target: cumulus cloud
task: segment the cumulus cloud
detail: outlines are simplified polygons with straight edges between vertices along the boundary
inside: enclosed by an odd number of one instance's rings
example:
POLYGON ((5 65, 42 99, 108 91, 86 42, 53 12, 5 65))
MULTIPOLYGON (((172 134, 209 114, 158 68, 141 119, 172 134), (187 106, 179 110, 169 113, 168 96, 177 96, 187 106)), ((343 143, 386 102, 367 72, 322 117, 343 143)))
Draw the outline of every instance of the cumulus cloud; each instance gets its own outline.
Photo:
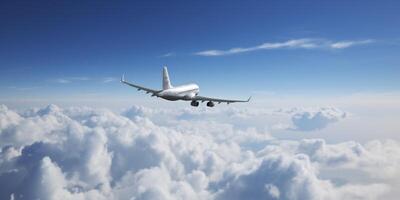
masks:
POLYGON ((324 108, 325 107, 321 108, 314 109, 298 110, 292 110, 292 115, 291 119, 294 127, 288 128, 289 129, 303 131, 311 131, 318 130, 322 129, 326 127, 330 124, 337 122, 340 120, 345 119, 348 114, 345 112, 339 109, 330 107, 324 108))
POLYGON ((324 39, 306 38, 296 39, 289 40, 282 42, 270 42, 261 44, 256 46, 243 48, 243 47, 232 48, 227 50, 207 50, 196 52, 195 55, 204 56, 219 56, 237 54, 242 53, 262 50, 285 49, 342 49, 347 48, 358 45, 364 45, 369 44, 375 41, 371 39, 363 40, 355 40, 337 41, 333 41, 324 39))
MULTIPOLYGON (((211 114, 205 112, 196 114, 189 110, 177 110, 173 113, 142 107, 133 107, 119 114, 106 109, 95 109, 84 107, 61 108, 53 104, 41 109, 31 109, 19 113, 1 105, 0 113, 0 199, 192 199, 376 199, 388 194, 394 189, 390 183, 400 177, 398 170, 400 163, 400 144, 396 141, 373 141, 363 144, 352 141, 335 144, 327 144, 323 139, 314 139, 295 141, 280 140, 251 126, 237 126, 231 123, 230 118, 225 118, 221 121, 210 120, 209 115, 218 118, 229 110, 215 111, 211 114), (323 171, 330 168, 362 171, 369 180, 362 183, 347 180, 339 184, 332 180, 321 177, 323 171)), ((229 111, 233 119, 244 119, 260 113, 233 109, 229 111)), ((328 116, 338 116, 339 111, 329 109, 316 111, 328 116)))
POLYGON ((218 199, 306 199, 374 199, 388 190, 388 186, 383 184, 363 186, 361 185, 354 186, 347 185, 335 187, 330 181, 322 180, 317 177, 318 171, 311 163, 308 156, 302 154, 294 155, 278 155, 265 156, 260 164, 254 171, 241 175, 231 182, 223 192, 219 194, 218 199), (354 192, 347 188, 348 187, 363 191, 376 191, 370 196, 354 192))
POLYGON ((385 140, 381 141, 377 140, 370 141, 363 145, 353 141, 344 142, 339 144, 327 144, 323 139, 307 139, 299 142, 296 151, 309 155, 310 159, 327 168, 357 169, 365 172, 373 178, 388 179, 399 177, 400 173, 398 170, 400 167, 399 157, 394 155, 400 153, 398 147, 400 144, 398 141, 390 140, 385 140), (386 154, 385 158, 381 157, 386 154))
POLYGON ((38 189, 36 194, 38 199, 50 200, 55 199, 72 199, 70 200, 77 199, 106 199, 103 195, 99 193, 96 189, 85 192, 85 193, 77 191, 72 188, 68 189, 68 181, 60 168, 57 164, 52 162, 52 161, 49 157, 45 157, 41 160, 38 172, 38 179, 37 183, 38 189))

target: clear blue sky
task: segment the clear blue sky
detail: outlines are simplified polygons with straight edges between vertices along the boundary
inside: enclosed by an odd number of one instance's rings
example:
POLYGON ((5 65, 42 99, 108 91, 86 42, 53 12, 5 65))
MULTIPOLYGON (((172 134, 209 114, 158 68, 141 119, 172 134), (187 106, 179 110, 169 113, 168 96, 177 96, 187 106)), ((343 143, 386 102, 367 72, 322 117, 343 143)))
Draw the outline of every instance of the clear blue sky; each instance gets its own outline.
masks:
POLYGON ((121 95, 130 90, 114 81, 124 72, 131 81, 152 87, 161 87, 161 67, 165 64, 169 66, 173 84, 195 81, 199 84, 203 95, 214 94, 221 90, 231 94, 238 91, 246 95, 254 91, 326 93, 347 93, 371 91, 398 91, 400 86, 400 1, 177 1, 151 1, 145 2, 125 1, 76 1, 72 2, 46 1, 1 1, 0 6, 0 98, 26 98, 54 96, 66 96, 96 93, 112 96, 121 95), (200 52, 218 49, 221 55, 208 56, 200 52), (244 52, 232 53, 232 48, 242 48, 244 52), (275 47, 259 48, 264 42, 275 47), (290 41, 302 43, 287 46, 290 41))

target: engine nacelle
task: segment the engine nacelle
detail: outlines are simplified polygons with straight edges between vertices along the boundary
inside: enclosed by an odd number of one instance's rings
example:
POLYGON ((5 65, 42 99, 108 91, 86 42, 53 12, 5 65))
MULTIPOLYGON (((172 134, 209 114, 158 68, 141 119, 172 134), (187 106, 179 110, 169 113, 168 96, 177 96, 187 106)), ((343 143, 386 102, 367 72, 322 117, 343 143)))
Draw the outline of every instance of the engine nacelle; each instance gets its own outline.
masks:
POLYGON ((207 101, 207 106, 210 107, 214 107, 215 103, 214 105, 214 102, 210 101, 208 103, 207 101))
POLYGON ((191 106, 198 107, 199 106, 199 102, 197 101, 193 101, 195 100, 191 101, 191 106))

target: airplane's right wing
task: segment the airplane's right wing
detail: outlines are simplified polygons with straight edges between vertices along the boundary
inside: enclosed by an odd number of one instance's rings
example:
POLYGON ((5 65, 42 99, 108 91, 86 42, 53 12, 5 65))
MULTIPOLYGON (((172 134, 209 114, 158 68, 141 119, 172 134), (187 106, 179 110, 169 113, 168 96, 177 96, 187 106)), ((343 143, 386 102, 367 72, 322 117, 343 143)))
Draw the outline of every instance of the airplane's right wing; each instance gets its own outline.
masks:
POLYGON ((124 76, 122 76, 120 82, 124 84, 128 85, 132 87, 137 88, 138 91, 142 90, 146 92, 147 93, 152 93, 152 96, 157 96, 158 93, 162 91, 160 90, 156 90, 144 87, 125 81, 124 76))
POLYGON ((230 104, 228 103, 243 102, 249 102, 251 98, 250 96, 247 100, 237 100, 223 99, 215 98, 200 96, 196 96, 192 99, 195 100, 204 102, 205 101, 209 101, 221 103, 225 103, 230 104))

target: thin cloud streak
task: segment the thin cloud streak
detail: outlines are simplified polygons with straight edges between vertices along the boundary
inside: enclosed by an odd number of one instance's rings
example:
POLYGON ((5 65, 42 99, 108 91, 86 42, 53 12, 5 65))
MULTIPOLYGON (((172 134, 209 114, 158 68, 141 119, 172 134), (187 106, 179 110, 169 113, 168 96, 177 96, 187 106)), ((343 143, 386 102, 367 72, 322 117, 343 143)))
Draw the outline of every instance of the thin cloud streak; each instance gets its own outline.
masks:
POLYGON ((163 58, 176 56, 176 53, 174 52, 169 52, 160 56, 159 57, 163 58))
POLYGON ((284 49, 343 49, 358 45, 364 45, 369 44, 375 41, 371 39, 363 40, 358 40, 350 41, 352 40, 340 41, 334 41, 323 39, 303 38, 301 39, 294 39, 283 42, 268 43, 264 43, 260 45, 251 47, 243 48, 239 47, 237 48, 233 48, 226 50, 207 50, 194 53, 195 55, 202 56, 217 56, 230 55, 248 52, 256 51, 261 50, 284 49))
POLYGON ((103 82, 102 80, 103 83, 108 83, 113 82, 119 80, 117 78, 113 77, 107 77, 103 78, 103 82))
POLYGON ((331 48, 337 49, 341 49, 346 48, 357 45, 362 45, 369 44, 374 42, 374 40, 370 39, 366 40, 356 41, 342 41, 331 44, 331 48))
POLYGON ((71 81, 67 79, 59 78, 60 79, 56 79, 55 82, 63 84, 70 83, 71 81))
POLYGON ((25 87, 11 86, 8 86, 4 87, 1 88, 5 88, 11 90, 25 91, 37 89, 42 87, 36 87, 38 86, 32 87, 25 87))
POLYGON ((50 81, 62 84, 66 84, 75 82, 86 81, 93 81, 105 83, 108 83, 117 81, 118 79, 114 77, 113 77, 95 78, 91 78, 82 76, 83 77, 70 77, 58 78, 50 81))
POLYGON ((85 81, 92 80, 88 77, 62 77, 64 78, 59 78, 52 81, 54 81, 58 83, 65 84, 70 83, 76 81, 85 81))
POLYGON ((85 81, 90 80, 90 78, 86 77, 71 77, 68 79, 72 80, 85 81))

